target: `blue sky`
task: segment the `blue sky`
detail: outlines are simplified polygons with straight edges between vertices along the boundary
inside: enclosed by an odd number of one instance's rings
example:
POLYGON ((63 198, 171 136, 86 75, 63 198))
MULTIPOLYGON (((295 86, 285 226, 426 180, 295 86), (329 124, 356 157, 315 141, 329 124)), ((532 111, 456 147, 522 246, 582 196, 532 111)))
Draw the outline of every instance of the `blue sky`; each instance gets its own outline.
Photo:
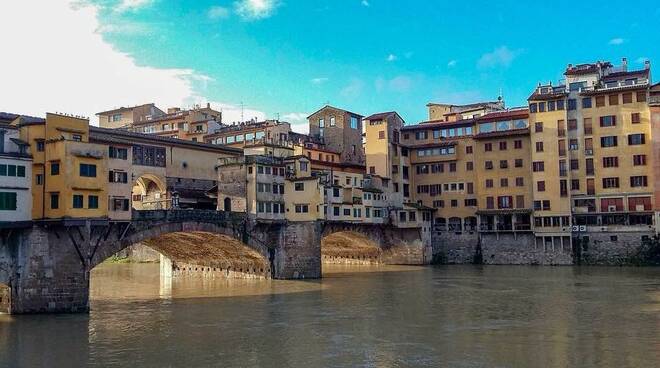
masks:
MULTIPOLYGON (((93 32, 115 51, 130 59, 136 68, 147 68, 150 72, 169 71, 186 80, 188 90, 180 93, 195 95, 183 101, 212 101, 234 110, 230 117, 236 118, 236 108, 242 101, 247 108, 246 116, 277 117, 301 123, 304 117, 327 103, 365 114, 396 109, 410 125, 426 118, 426 102, 464 103, 495 99, 501 89, 508 106, 522 105, 538 81, 557 81, 567 63, 610 60, 618 64, 622 56, 628 57, 630 68, 641 68, 644 59, 660 61, 660 4, 656 1, 627 1, 624 8, 591 2, 561 1, 524 3, 520 1, 472 1, 299 0, 177 1, 155 0, 93 0, 74 4, 70 22, 80 21, 84 15, 96 17, 93 32)), ((149 100, 131 103, 161 102, 157 88, 153 95, 135 96, 149 100)), ((132 102, 104 101, 108 108, 132 102)), ((162 81, 161 93, 174 90, 162 81)), ((179 96, 168 96, 164 104, 179 96)), ((160 79, 144 82, 158 84, 160 79)))

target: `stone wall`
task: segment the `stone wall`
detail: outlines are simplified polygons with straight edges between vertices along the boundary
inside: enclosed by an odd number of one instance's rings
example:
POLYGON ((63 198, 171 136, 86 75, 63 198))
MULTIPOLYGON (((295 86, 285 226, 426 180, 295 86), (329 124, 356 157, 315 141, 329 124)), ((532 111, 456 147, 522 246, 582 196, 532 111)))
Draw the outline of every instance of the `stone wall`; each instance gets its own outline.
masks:
POLYGON ((268 268, 233 268, 230 266, 226 268, 205 266, 179 262, 172 262, 172 276, 177 277, 196 277, 211 278, 234 279, 271 279, 271 274, 268 268))
POLYGON ((141 243, 137 243, 124 249, 116 254, 117 258, 122 259, 126 259, 131 262, 140 263, 154 263, 159 262, 160 253, 157 251, 141 243))
POLYGON ((567 244, 563 247, 545 247, 536 243, 536 238, 533 233, 513 234, 515 233, 503 233, 499 234, 481 234, 481 245, 483 264, 490 264, 513 265, 569 265, 573 264, 573 257, 570 244, 567 244))
POLYGON ((281 228, 281 232, 279 235, 279 245, 276 250, 273 258, 274 276, 277 278, 296 279, 303 278, 321 278, 321 244, 320 240, 321 226, 319 222, 313 222, 291 222, 286 226, 281 228))
POLYGON ((453 232, 434 232, 432 239, 433 259, 435 263, 452 264, 472 264, 478 249, 479 241, 479 235, 475 232, 463 232, 459 233, 453 232))
POLYGON ((591 232, 583 234, 573 239, 574 245, 579 247, 580 260, 580 264, 587 265, 623 265, 630 264, 633 256, 637 255, 645 237, 651 238, 655 233, 652 231, 640 231, 638 232, 591 232))
POLYGON ((325 264, 355 265, 378 265, 382 263, 380 256, 362 256, 342 257, 338 256, 322 255, 322 263, 325 264))

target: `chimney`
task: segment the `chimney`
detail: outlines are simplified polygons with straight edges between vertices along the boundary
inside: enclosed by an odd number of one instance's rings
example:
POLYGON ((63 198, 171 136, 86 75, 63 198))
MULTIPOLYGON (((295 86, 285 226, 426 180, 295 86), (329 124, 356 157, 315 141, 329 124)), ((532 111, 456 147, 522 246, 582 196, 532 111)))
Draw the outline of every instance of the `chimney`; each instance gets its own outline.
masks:
POLYGON ((624 72, 627 71, 627 58, 623 57, 622 60, 622 69, 624 72))
POLYGON ((210 103, 207 102, 207 109, 210 109, 210 103))

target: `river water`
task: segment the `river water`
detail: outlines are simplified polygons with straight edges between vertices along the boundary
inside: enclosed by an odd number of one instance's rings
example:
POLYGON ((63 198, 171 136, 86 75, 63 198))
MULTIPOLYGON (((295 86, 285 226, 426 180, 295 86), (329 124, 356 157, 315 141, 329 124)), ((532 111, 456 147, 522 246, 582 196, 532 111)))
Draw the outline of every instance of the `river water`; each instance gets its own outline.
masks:
POLYGON ((160 280, 157 264, 103 264, 93 271, 90 315, 0 316, 0 366, 19 367, 131 366, 166 367, 216 366, 221 367, 635 367, 660 367, 660 268, 600 268, 488 266, 400 267, 388 266, 324 267, 324 279, 307 281, 182 279, 160 280))

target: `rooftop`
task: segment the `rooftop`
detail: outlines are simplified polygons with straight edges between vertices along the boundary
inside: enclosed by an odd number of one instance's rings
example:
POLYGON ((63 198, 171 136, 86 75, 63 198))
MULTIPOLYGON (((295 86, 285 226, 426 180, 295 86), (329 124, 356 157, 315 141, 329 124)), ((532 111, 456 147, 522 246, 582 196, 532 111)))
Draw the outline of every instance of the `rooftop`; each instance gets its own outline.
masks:
POLYGON ((22 123, 29 123, 27 124, 36 123, 45 123, 45 119, 43 118, 31 116, 12 113, 6 112, 0 112, 0 123, 2 122, 6 123, 10 123, 16 119, 17 117, 21 117, 22 119, 22 123))
POLYGON ((332 105, 326 105, 324 106, 308 116, 307 118, 309 119, 310 117, 327 108, 345 112, 352 115, 362 118, 364 116, 360 114, 359 114, 343 109, 331 106, 332 105))
POLYGON ((153 103, 147 103, 145 104, 137 105, 130 107, 121 107, 110 110, 100 112, 96 113, 97 116, 121 112, 125 111, 129 111, 139 107, 148 106, 155 106, 155 104, 153 103))

